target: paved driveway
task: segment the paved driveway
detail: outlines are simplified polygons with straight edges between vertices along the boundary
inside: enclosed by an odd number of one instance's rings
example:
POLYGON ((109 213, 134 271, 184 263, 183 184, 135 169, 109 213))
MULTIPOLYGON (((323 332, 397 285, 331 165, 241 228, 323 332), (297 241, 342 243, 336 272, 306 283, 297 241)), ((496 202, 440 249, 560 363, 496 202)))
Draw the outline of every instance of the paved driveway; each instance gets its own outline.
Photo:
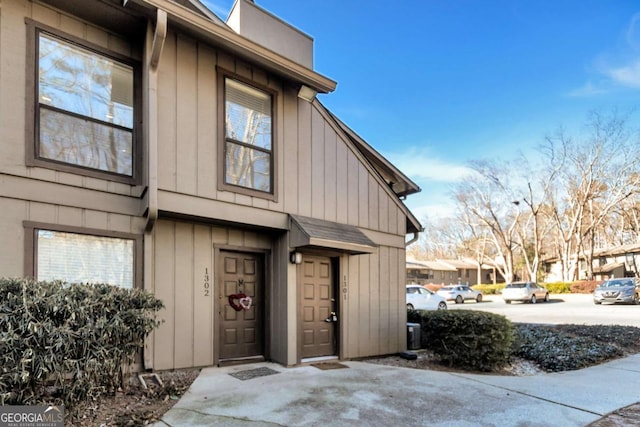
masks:
POLYGON ((500 295, 485 295, 483 302, 479 303, 467 301, 463 304, 456 304, 448 301, 449 310, 469 309, 487 311, 503 315, 514 322, 561 324, 607 324, 624 325, 640 327, 640 305, 594 305, 591 294, 551 294, 549 303, 540 302, 536 304, 514 302, 510 304, 506 304, 500 295))
POLYGON ((581 427, 595 421, 608 412, 640 401, 640 354, 582 370, 522 377, 450 373, 370 364, 362 362, 342 362, 344 369, 322 370, 312 366, 287 368, 271 363, 205 369, 184 396, 155 426, 251 426, 351 427, 360 426, 422 426, 455 427, 496 426, 541 427, 552 426, 581 427), (239 379, 235 375, 256 370, 269 375, 263 376, 250 375, 239 379))

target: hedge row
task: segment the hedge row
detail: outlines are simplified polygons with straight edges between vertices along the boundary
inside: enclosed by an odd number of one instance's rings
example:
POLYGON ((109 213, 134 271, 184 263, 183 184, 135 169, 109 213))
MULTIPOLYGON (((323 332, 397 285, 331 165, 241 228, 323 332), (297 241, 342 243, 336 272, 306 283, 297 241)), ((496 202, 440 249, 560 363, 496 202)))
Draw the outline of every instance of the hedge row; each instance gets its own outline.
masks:
MULTIPOLYGON (((596 286, 602 283, 602 281, 581 281, 579 282, 560 282, 542 283, 549 291, 551 293, 593 293, 596 286)), ((472 289, 482 292, 485 295, 489 295, 500 294, 506 285, 505 283, 500 283, 496 284, 479 284, 471 286, 472 289)), ((437 292, 443 285, 439 284, 428 284, 424 286, 433 292, 437 292)))
POLYGON ((505 283, 501 283, 499 284, 480 284, 471 286, 472 289, 482 292, 485 295, 489 295, 500 294, 502 290, 506 285, 505 283))
POLYGON ((137 352, 142 348, 145 337, 158 325, 154 315, 164 305, 149 293, 139 290, 130 290, 102 284, 92 285, 73 284, 69 285, 58 282, 37 282, 30 280, 0 278, 0 405, 63 404, 70 409, 75 402, 115 391, 122 384, 123 366, 132 363, 137 352))

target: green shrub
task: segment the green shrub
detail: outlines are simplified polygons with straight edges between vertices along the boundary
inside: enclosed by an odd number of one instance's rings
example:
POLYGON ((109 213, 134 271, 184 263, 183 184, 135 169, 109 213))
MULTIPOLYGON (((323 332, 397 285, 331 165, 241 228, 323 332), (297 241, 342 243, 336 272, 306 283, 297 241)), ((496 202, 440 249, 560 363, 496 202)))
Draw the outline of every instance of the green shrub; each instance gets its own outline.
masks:
POLYGON ((571 291, 570 286, 571 288, 571 282, 553 282, 551 283, 544 283, 544 287, 551 293, 570 293, 571 291))
POLYGON ((29 280, 0 278, 0 404, 63 404, 70 409, 75 402, 90 398, 94 399, 102 393, 115 391, 122 383, 123 365, 130 364, 143 345, 145 336, 156 327, 155 313, 164 305, 147 292, 104 285, 63 284, 59 282, 37 282, 29 280))
POLYGON ((596 287, 604 281, 585 281, 575 282, 571 284, 570 289, 572 293, 579 293, 586 294, 593 293, 596 287))
POLYGON ((514 336, 512 324, 506 317, 486 312, 467 310, 440 310, 436 311, 420 311, 421 337, 421 346, 432 351, 445 364, 468 370, 485 371, 491 371, 501 367, 508 363, 514 336))
POLYGON ((500 294, 502 290, 506 285, 505 283, 501 283, 499 284, 480 284, 471 286, 472 289, 482 292, 485 295, 491 295, 500 294))
POLYGON ((421 315, 420 311, 411 309, 407 309, 407 322, 410 323, 421 323, 421 315))

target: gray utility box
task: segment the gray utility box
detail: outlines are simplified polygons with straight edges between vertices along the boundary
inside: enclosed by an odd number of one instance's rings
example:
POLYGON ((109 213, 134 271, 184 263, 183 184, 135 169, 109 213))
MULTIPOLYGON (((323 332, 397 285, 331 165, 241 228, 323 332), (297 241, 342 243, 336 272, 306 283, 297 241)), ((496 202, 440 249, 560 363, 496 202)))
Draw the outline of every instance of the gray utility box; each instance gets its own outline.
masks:
POLYGON ((412 350, 421 349, 421 325, 418 323, 407 323, 407 349, 412 350))

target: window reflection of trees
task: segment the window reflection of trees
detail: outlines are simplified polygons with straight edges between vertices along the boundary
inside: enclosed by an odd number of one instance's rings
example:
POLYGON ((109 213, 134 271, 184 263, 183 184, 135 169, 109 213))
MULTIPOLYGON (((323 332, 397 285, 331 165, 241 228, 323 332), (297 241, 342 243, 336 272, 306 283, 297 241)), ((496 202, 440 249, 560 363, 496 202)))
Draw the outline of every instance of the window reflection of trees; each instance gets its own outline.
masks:
POLYGON ((133 169, 133 68, 45 34, 40 34, 39 41, 38 95, 39 109, 39 157, 131 176, 133 169))
POLYGON ((266 192, 271 192, 272 158, 272 139, 271 96, 227 79, 226 90, 227 98, 225 106, 226 111, 225 124, 226 147, 225 152, 225 183, 241 186, 266 192))

